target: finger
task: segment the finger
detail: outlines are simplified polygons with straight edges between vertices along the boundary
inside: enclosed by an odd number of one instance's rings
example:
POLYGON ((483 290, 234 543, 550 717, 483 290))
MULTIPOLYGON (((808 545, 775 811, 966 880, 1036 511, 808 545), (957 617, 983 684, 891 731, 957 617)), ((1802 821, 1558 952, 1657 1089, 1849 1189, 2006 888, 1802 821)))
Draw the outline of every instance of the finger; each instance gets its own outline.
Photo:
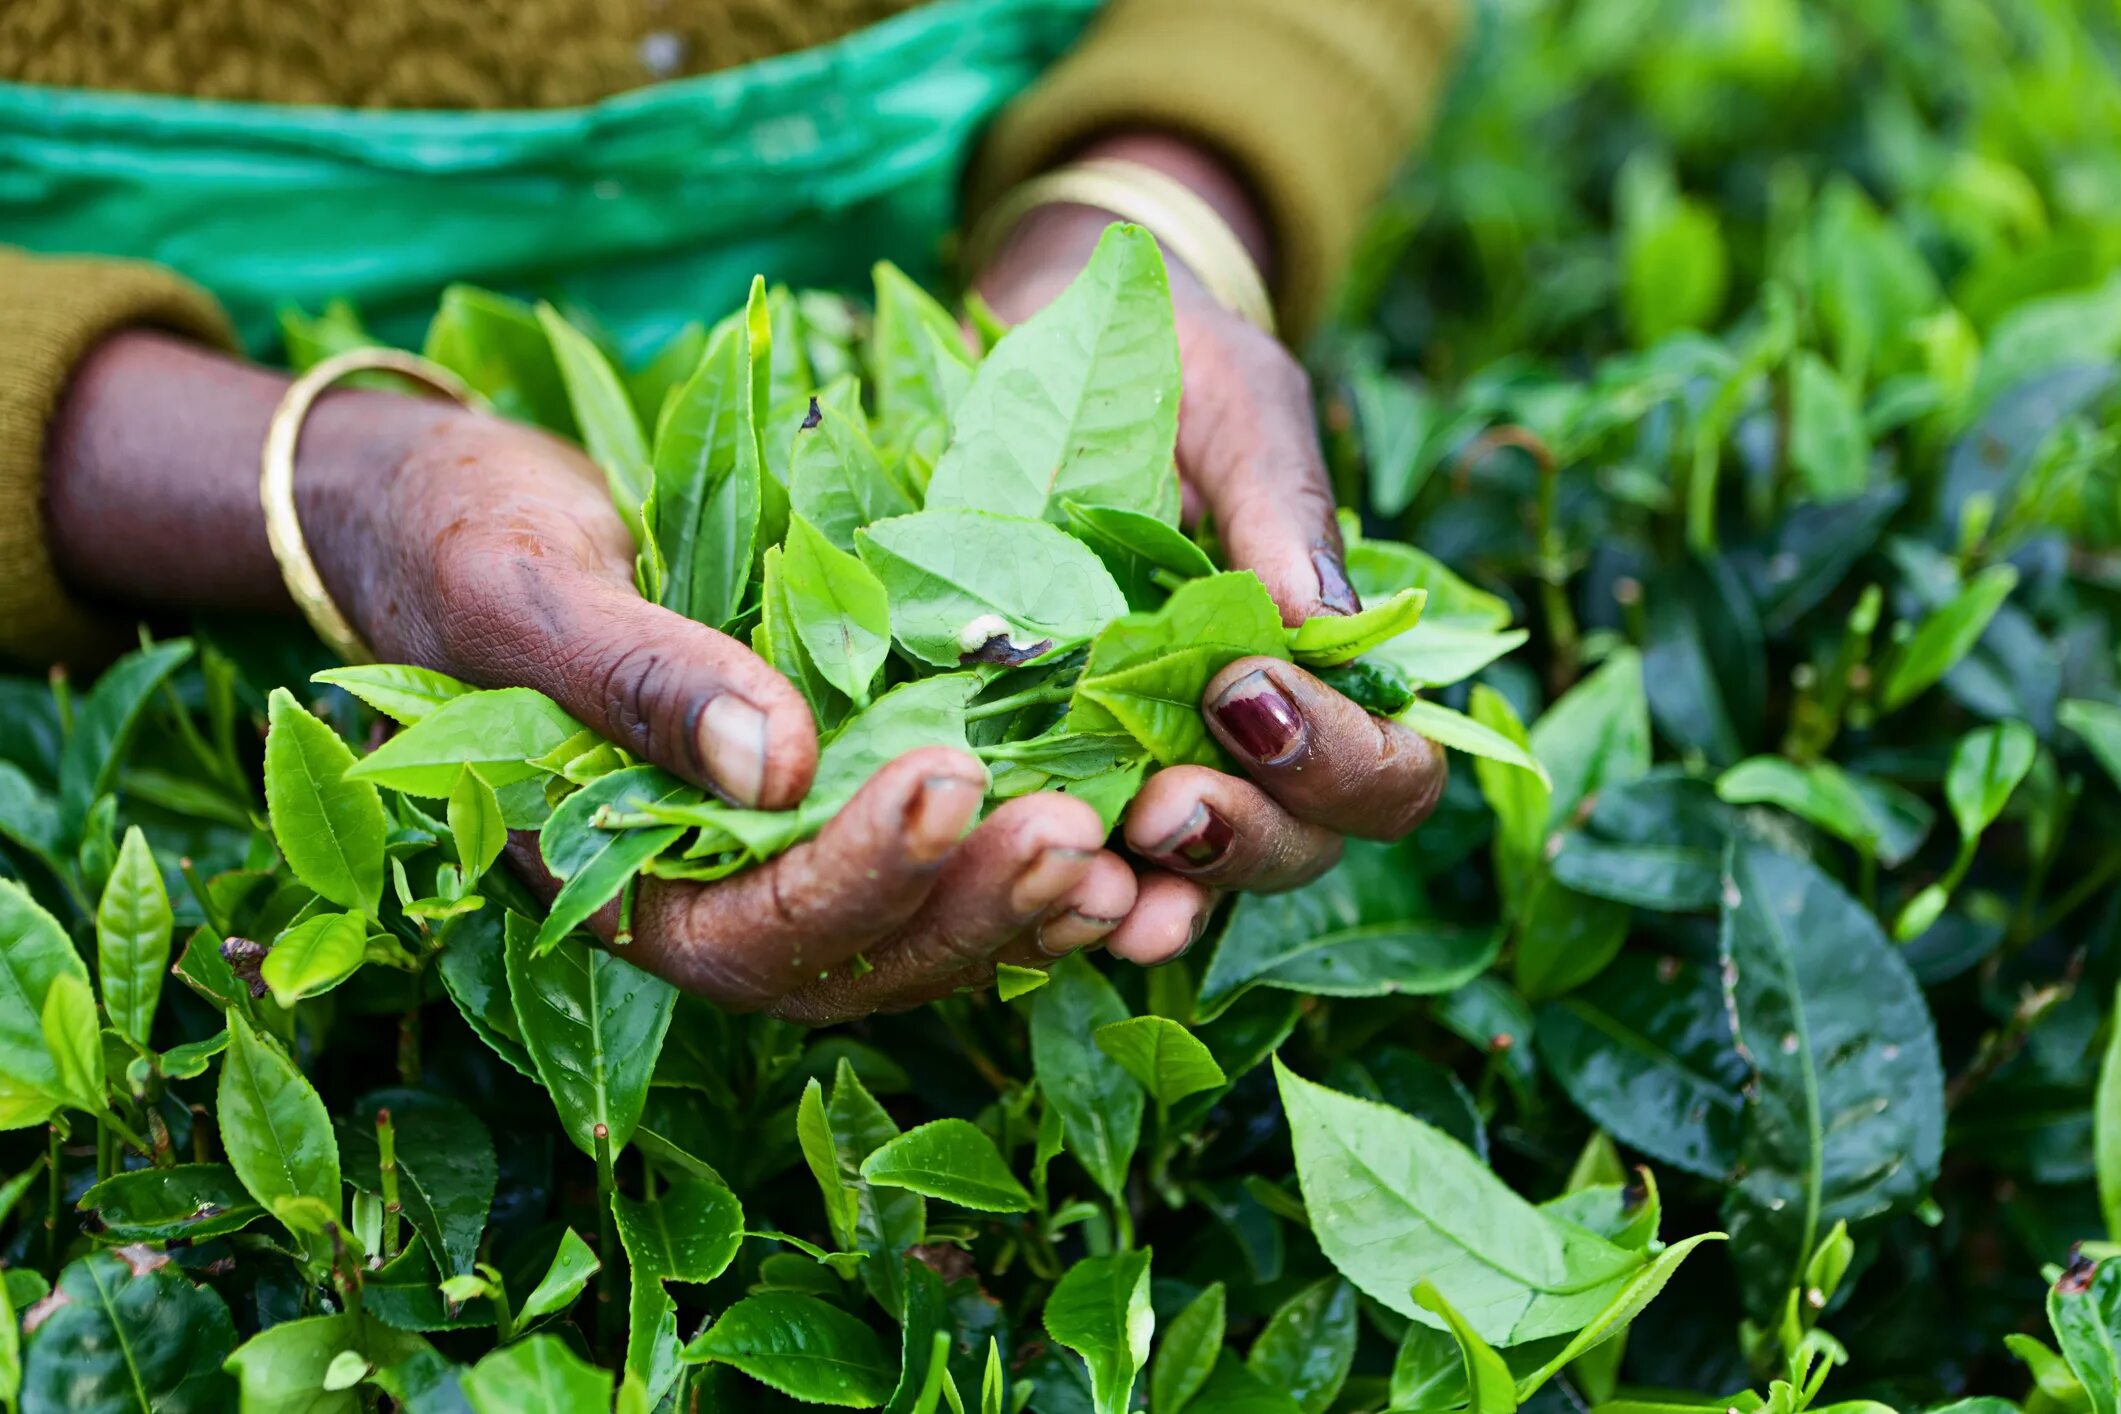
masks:
POLYGON ((1182 393, 1178 445, 1179 464, 1199 491, 1232 568, 1252 570, 1263 581, 1289 626, 1318 615, 1354 613, 1360 604, 1346 574, 1331 485, 1317 437, 1309 380, 1300 365, 1269 336, 1236 318, 1209 317, 1181 327, 1182 393))
POLYGON ((1255 657, 1235 661, 1211 679, 1203 698, 1210 731, 1238 758, 1252 778, 1291 815, 1347 834, 1389 840, 1404 836, 1432 812, 1445 784, 1446 768, 1443 750, 1413 731, 1369 713, 1302 670, 1279 660, 1255 657))
POLYGON ((648 880, 641 891, 626 957, 677 985, 740 1011, 759 1008, 838 966, 917 915, 979 807, 986 782, 977 761, 960 751, 934 746, 905 754, 879 771, 813 840, 795 847, 767 864, 712 885, 648 880))
POLYGON ((960 991, 977 991, 992 985, 999 963, 1047 971, 1065 956, 1095 944, 1122 923, 1136 896, 1136 873, 1124 860, 1108 851, 1099 852, 1086 875, 1033 926, 986 958, 949 975, 895 991, 881 1003, 889 1010, 903 1010, 960 991))
POLYGON ((1197 881, 1158 871, 1143 875, 1139 880, 1135 906, 1118 928, 1106 938, 1105 947, 1110 954, 1143 966, 1157 966, 1183 956, 1206 930, 1217 896, 1197 881))
POLYGON ((453 610, 440 630, 444 655, 457 671, 480 682, 529 685, 553 699, 572 716, 637 755, 742 807, 788 809, 807 791, 816 763, 818 738, 806 703, 789 681, 737 640, 642 599, 630 588, 591 570, 530 555, 463 553, 440 564, 440 599, 453 610))
POLYGON ((1260 788, 1239 778, 1199 766, 1178 766, 1153 774, 1130 806, 1122 834, 1132 852, 1164 869, 1220 889, 1271 892, 1295 887, 1318 877, 1339 861, 1342 837, 1335 831, 1290 815, 1260 788))
POLYGON ((788 997, 773 1012, 781 1018, 817 1024, 923 1000, 966 968, 988 961, 1002 945, 1033 927, 1089 874, 1105 834, 1096 812, 1083 802, 1058 793, 1044 792, 1001 804, 953 853, 923 906, 888 943, 864 954, 860 967, 845 966, 788 997))
MULTIPOLYGON (((1124 860, 1110 851, 1099 851, 1082 879, 1057 901, 1028 933, 1019 936, 994 955, 993 961, 1044 969, 1066 955, 1099 943, 1123 922, 1135 903, 1138 885, 1135 870, 1124 860)), ((991 964, 983 975, 975 974, 961 980, 973 986, 992 977, 991 964)))

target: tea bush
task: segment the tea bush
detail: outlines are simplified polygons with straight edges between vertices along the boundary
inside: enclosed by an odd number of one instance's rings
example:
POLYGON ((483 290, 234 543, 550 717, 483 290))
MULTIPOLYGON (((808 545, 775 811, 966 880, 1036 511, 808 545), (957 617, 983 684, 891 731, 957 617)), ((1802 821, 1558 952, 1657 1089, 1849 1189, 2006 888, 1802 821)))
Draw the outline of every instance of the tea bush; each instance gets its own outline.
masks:
MULTIPOLYGON (((2121 170, 2113 16, 2065 1, 1493 0, 1430 151, 1384 211, 1316 359, 1368 630, 1330 648, 1278 630, 1204 640, 1181 616, 1241 625, 1248 583, 1171 525, 1163 482, 1175 365, 1129 368, 1108 386, 1136 409, 1065 494, 950 469, 1051 463, 988 369, 1053 356, 1030 324, 973 361, 951 317, 887 269, 870 316, 837 297, 775 291, 622 373, 587 325, 472 290, 450 292, 427 346, 507 412, 581 437, 639 531, 642 591, 751 640, 806 691, 857 785, 878 758, 938 735, 988 758, 994 791, 1068 788, 1113 813, 1154 762, 1214 758, 1190 714, 1141 710, 1126 681, 1197 687, 1222 649, 1344 658, 1342 688, 1466 751, 1434 820, 1291 894, 1241 898, 1186 960, 1145 973, 1077 957, 911 1013, 813 1033, 684 998, 574 930, 642 869, 700 878, 748 866, 812 830, 831 795, 771 819, 688 796, 543 704, 403 668, 330 669, 294 636, 231 621, 144 646, 93 682, 0 682, 0 1111, 8 1128, 0 1388, 27 1410, 787 1408, 1223 1411, 1877 1409, 2112 1410, 2121 1399, 2121 1043, 2121 713, 2115 633, 2121 589, 2121 170), (997 526, 1081 591, 1034 599, 936 562, 972 538, 920 532, 936 516, 997 526), (566 888, 550 914, 497 861, 506 826, 535 827, 566 888)), ((1124 230, 1051 319, 1168 321, 1151 248, 1124 230)), ((340 309, 289 324, 298 363, 366 337, 340 309)))

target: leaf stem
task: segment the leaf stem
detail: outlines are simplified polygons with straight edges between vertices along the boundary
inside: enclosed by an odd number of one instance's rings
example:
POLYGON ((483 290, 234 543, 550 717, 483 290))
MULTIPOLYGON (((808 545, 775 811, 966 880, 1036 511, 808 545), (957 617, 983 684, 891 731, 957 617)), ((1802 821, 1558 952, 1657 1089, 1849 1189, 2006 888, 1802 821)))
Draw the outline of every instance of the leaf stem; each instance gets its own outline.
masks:
POLYGON ((47 1210, 44 1216, 44 1225, 46 1241, 46 1276, 55 1284, 59 1274, 58 1251, 58 1216, 63 1202, 64 1190, 62 1167, 63 1154, 60 1130, 57 1124, 48 1125, 48 1148, 47 1163, 49 1176, 47 1210))
MULTIPOLYGON (((422 1048, 422 1035, 421 1018, 416 992, 415 1004, 401 1015, 398 1029, 397 1068, 401 1085, 411 1089, 417 1087, 421 1068, 422 1048)), ((415 989, 420 984, 416 976, 415 989)))
POLYGON ((379 1173, 384 1209, 384 1223, 382 1235, 383 1258, 387 1263, 398 1255, 401 1232, 400 1222, 402 1207, 395 1153, 395 1131, 393 1118, 388 1108, 379 1108, 375 1120, 379 1153, 379 1173))
POLYGON ((600 1344, 608 1351, 613 1344, 620 1307, 618 1289, 619 1247, 613 1201, 616 1190, 614 1159, 607 1125, 598 1121, 593 1130, 598 1189, 599 1259, 597 1306, 597 1326, 600 1344))
POLYGON ((2098 895, 2103 889, 2121 880, 2121 854, 2111 854, 2102 864, 2087 873, 2038 915, 2028 936, 2034 939, 2052 930, 2072 913, 2098 895))
POLYGON ((1056 704, 1067 701, 1073 693, 1074 682, 1065 684, 1040 686, 988 702, 978 703, 967 709, 965 716, 968 721, 976 721, 1034 706, 1056 704))
MULTIPOLYGON (((123 1141, 151 1160, 154 1155, 154 1148, 119 1116, 107 1110, 99 1115, 99 1133, 105 1133, 123 1141)), ((112 1161, 115 1165, 115 1154, 112 1161)))

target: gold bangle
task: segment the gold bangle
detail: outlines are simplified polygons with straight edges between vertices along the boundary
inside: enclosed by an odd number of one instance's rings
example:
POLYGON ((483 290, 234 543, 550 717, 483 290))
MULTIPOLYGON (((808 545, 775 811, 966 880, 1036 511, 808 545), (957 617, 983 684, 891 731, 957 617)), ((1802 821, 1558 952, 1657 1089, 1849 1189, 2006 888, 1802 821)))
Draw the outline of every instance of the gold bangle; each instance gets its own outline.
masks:
POLYGON ((1203 198, 1169 175, 1143 164, 1115 159, 1094 159, 1061 167, 1013 187, 978 221, 967 240, 968 265, 976 271, 990 259, 1021 220, 1033 210, 1050 205, 1086 205, 1145 228, 1196 276, 1216 300, 1271 335, 1275 330, 1273 306, 1260 271, 1230 226, 1203 198))
POLYGON ((320 639, 346 663, 374 662, 374 656, 333 601, 306 546, 294 499, 294 461, 302 426, 317 397, 332 384, 349 375, 370 370, 387 371, 421 383, 465 406, 484 407, 484 400, 448 370, 424 358, 398 350, 378 347, 351 350, 325 359, 295 379, 284 394, 269 423, 261 459, 260 492, 269 544, 291 598, 320 639))

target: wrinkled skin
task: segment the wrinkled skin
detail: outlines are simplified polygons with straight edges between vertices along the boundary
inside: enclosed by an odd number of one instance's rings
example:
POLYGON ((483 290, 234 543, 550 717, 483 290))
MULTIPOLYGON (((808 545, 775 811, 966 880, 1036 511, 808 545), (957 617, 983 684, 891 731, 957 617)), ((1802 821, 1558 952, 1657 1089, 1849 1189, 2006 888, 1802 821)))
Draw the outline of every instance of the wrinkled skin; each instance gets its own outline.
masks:
MULTIPOLYGON (((948 748, 916 750, 882 770, 816 838, 751 872, 711 885, 645 881, 636 906, 628 958, 723 1005, 819 1024, 912 1005, 989 978, 997 961, 1037 967, 1094 943, 1142 965, 1176 958, 1200 936, 1222 892, 1291 888, 1332 867, 1344 834, 1396 839, 1432 809, 1445 777, 1440 750, 1397 725, 1369 716, 1290 663, 1254 658, 1230 665, 1206 689, 1205 718, 1246 774, 1179 766, 1152 775, 1112 841, 1086 804, 1051 792, 1008 801, 967 834, 983 793, 980 763, 948 748)), ((322 399, 305 429, 297 481, 301 522, 331 593, 382 660, 421 663, 485 686, 532 686, 640 757, 741 804, 784 809, 803 796, 818 760, 816 729, 796 689, 738 641, 640 599, 632 587, 633 548, 595 469, 579 451, 537 431, 391 393, 348 389, 322 399)), ((285 380, 153 333, 115 335, 87 360, 52 426, 48 494, 55 559, 75 587, 141 606, 286 607, 255 503, 256 450, 285 380)), ((1232 565, 1258 572, 1288 621, 1353 609, 1304 373, 1279 344, 1217 305, 1181 266, 1172 268, 1184 377, 1178 455, 1189 515, 1211 514, 1232 565)), ((1060 208, 1028 218, 978 284, 1009 319, 1029 315, 1073 278, 1108 217, 1060 208)), ((1242 219, 1241 195, 1195 156, 1153 140, 1123 154, 1161 162, 1242 219)), ((521 837, 510 857, 538 885, 535 840, 521 837)))

